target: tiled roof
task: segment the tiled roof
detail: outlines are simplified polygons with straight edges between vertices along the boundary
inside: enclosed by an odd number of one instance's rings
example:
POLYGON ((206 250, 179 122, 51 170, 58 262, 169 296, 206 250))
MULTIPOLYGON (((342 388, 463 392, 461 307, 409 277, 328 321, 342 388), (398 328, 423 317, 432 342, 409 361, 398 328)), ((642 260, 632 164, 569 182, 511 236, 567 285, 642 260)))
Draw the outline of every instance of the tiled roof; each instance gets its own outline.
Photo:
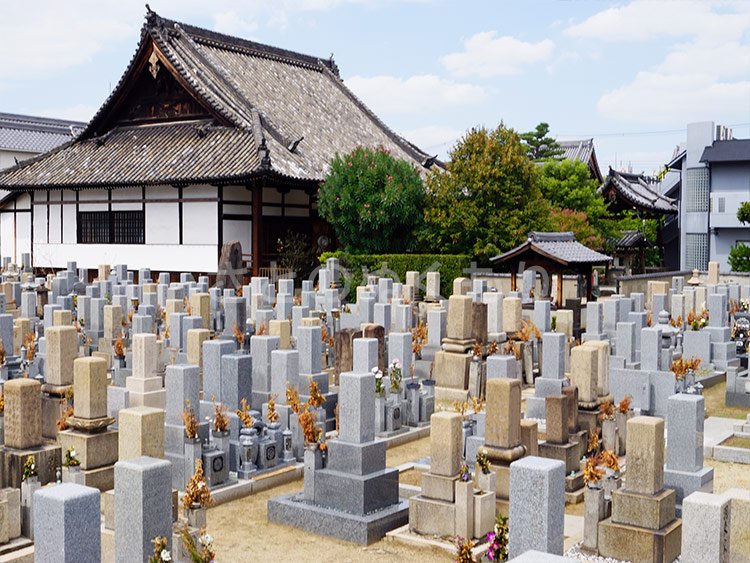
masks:
POLYGON ((614 191, 618 196, 631 205, 647 211, 662 214, 676 214, 678 210, 673 199, 661 194, 653 188, 643 175, 622 172, 618 172, 610 168, 607 178, 599 191, 603 192, 614 191))
POLYGON ((252 134, 237 128, 211 125, 209 121, 186 123, 174 123, 116 128, 104 136, 81 140, 20 167, 12 174, 13 182, 18 189, 40 185, 53 186, 85 187, 89 185, 126 186, 147 184, 177 184, 190 181, 198 171, 210 171, 210 175, 204 174, 206 182, 242 176, 246 171, 256 168, 260 161, 252 134), (86 183, 80 182, 79 178, 86 178, 86 183))
POLYGON ((623 231, 622 236, 615 244, 617 248, 624 249, 630 248, 649 247, 654 246, 645 236, 641 231, 635 230, 630 230, 628 231, 623 231))
POLYGON ((489 259, 493 262, 500 263, 512 258, 528 250, 545 256, 564 265, 585 264, 605 264, 613 259, 609 256, 589 248, 578 242, 572 232, 531 232, 526 242, 507 252, 489 259))
POLYGON ((700 161, 712 163, 717 162, 745 162, 750 161, 750 139, 733 139, 729 140, 715 140, 712 145, 705 148, 700 161))
POLYGON ((600 182, 603 180, 596 156, 593 137, 588 139, 576 140, 556 141, 563 152, 555 158, 562 159, 567 159, 576 160, 585 163, 591 168, 594 175, 600 182))
POLYGON ((0 177, 0 186, 12 188, 48 187, 51 182, 61 185, 91 186, 116 183, 171 183, 178 172, 183 181, 202 182, 217 178, 244 177, 265 173, 299 181, 318 182, 327 175, 330 160, 336 152, 349 152, 359 145, 372 146, 384 145, 394 156, 428 168, 435 160, 393 132, 345 87, 332 60, 324 60, 228 36, 161 18, 149 11, 138 50, 117 87, 75 142, 29 164, 25 162, 0 177), (171 128, 139 131, 132 128, 108 127, 107 121, 151 39, 198 99, 227 129, 216 129, 215 144, 197 136, 192 126, 186 128, 175 124, 171 128), (134 136, 147 136, 149 145, 148 152, 136 150, 134 136), (170 164, 175 155, 184 153, 194 155, 179 165, 170 164), (108 134, 110 138, 95 151, 91 146, 95 139, 108 134), (81 166, 82 159, 95 158, 99 167, 81 166), (129 155, 127 170, 118 165, 123 152, 129 155), (201 165, 191 165, 193 158, 201 158, 201 165), (226 153, 241 148, 242 154, 226 153), (195 147, 199 145, 203 148, 200 155, 195 147))
POLYGON ((38 117, 4 113, 0 113, 0 150, 40 153, 50 150, 72 139, 74 134, 79 134, 85 124, 79 122, 38 117))

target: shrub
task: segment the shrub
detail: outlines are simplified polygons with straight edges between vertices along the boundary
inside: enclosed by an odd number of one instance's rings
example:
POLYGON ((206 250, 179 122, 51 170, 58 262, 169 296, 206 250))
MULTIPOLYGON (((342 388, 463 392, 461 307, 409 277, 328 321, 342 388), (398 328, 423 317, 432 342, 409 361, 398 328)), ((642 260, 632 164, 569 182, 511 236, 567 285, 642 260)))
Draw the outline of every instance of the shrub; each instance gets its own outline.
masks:
POLYGON ((350 153, 343 155, 337 154, 330 162, 331 170, 319 189, 318 202, 320 215, 332 225, 339 241, 350 252, 403 252, 412 246, 414 241, 413 231, 424 223, 423 211, 425 192, 419 169, 408 162, 391 157, 390 150, 381 146, 373 148, 358 147, 350 153))
POLYGON ((470 257, 466 255, 412 254, 365 254, 355 255, 339 251, 332 253, 325 253, 320 256, 320 263, 325 265, 327 258, 334 257, 339 259, 342 270, 342 281, 351 283, 349 300, 353 302, 356 298, 356 291, 354 287, 366 284, 366 279, 362 270, 379 275, 397 277, 399 281, 404 282, 407 271, 426 272, 437 263, 438 267, 433 269, 440 272, 441 287, 439 292, 446 297, 451 296, 453 279, 464 276, 464 269, 469 268, 471 264, 470 257))
POLYGON ((728 258, 728 261, 732 271, 742 272, 746 272, 750 271, 750 247, 738 241, 730 250, 728 258))
POLYGON ((737 213, 737 218, 741 223, 746 224, 750 223, 750 202, 744 202, 740 204, 737 213))

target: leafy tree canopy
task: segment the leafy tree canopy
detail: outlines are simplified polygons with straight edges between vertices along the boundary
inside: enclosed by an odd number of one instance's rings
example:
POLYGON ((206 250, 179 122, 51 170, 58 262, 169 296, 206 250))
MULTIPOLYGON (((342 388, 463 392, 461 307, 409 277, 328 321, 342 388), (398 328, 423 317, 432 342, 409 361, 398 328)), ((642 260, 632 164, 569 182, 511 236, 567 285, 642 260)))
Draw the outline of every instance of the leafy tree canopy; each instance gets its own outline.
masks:
POLYGON ((520 135, 521 139, 526 147, 529 158, 536 161, 558 158, 564 151, 554 138, 548 136, 549 130, 549 124, 543 122, 539 123, 534 131, 524 133, 520 135))
POLYGON ((331 170, 320 188, 318 196, 319 212, 333 227, 339 241, 349 253, 373 253, 402 252, 409 250, 414 240, 413 232, 424 223, 424 204, 425 192, 419 169, 408 162, 391 157, 390 150, 381 146, 374 148, 359 147, 350 153, 343 155, 337 154, 331 161, 331 170))
POLYGON ((542 167, 540 186, 542 194, 554 208, 567 209, 585 213, 588 223, 597 230, 600 235, 605 236, 612 234, 612 225, 606 221, 609 217, 605 200, 598 192, 598 181, 590 177, 589 168, 584 162, 568 159, 560 161, 548 161, 542 167))
POLYGON ((467 253, 474 256, 484 263, 491 257, 520 244, 531 230, 539 229, 549 206, 542 197, 538 185, 539 174, 534 164, 528 158, 518 133, 501 123, 495 130, 471 129, 452 149, 446 171, 437 170, 427 177, 428 196, 425 209, 425 227, 418 233, 422 247, 437 252, 455 254, 467 253))

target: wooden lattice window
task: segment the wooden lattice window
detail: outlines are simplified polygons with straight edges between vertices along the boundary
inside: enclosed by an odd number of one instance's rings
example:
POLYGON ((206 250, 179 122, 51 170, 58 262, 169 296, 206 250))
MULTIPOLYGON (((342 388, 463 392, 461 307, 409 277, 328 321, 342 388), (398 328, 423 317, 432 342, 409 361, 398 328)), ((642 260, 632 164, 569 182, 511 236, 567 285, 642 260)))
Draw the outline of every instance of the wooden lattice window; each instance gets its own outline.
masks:
POLYGON ((77 240, 79 244, 145 244, 145 224, 144 211, 84 212, 78 212, 77 231, 77 240))

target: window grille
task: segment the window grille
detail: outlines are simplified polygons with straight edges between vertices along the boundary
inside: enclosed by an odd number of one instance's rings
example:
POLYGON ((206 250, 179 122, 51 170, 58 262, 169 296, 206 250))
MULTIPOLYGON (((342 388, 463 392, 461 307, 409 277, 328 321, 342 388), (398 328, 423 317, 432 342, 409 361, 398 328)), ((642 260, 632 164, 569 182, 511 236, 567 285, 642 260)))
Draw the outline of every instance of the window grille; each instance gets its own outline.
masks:
POLYGON ((692 168, 687 170, 686 185, 686 212, 709 212, 709 170, 706 168, 692 168))
POLYGON ((117 211, 105 212, 78 212, 78 231, 77 239, 79 244, 145 244, 145 220, 143 211, 117 211))
POLYGON ((688 233, 686 236, 686 270, 696 269, 704 271, 708 269, 708 235, 705 233, 688 233))

